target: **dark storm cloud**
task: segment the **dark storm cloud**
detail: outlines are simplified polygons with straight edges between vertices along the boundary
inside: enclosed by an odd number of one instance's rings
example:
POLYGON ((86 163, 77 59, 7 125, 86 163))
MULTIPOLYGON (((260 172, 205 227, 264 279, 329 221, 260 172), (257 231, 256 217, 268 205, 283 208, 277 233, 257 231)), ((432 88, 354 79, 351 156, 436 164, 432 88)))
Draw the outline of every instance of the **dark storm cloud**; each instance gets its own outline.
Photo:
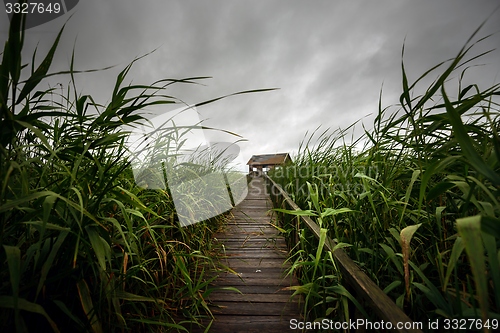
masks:
MULTIPOLYGON (((117 73, 135 58, 157 48, 155 52, 135 64, 127 82, 149 83, 162 78, 180 78, 192 76, 210 76, 214 78, 203 82, 206 86, 182 85, 171 88, 169 93, 191 104, 241 90, 278 87, 277 91, 232 97, 198 109, 210 126, 233 131, 250 140, 242 146, 245 159, 256 153, 270 153, 294 150, 305 132, 319 126, 335 128, 347 126, 370 113, 375 113, 382 84, 384 105, 397 104, 401 85, 401 48, 405 42, 405 62, 410 80, 414 80, 433 65, 456 55, 469 36, 498 5, 497 1, 442 0, 438 1, 251 1, 148 1, 120 0, 106 1, 88 0, 79 2, 65 31, 55 66, 59 70, 67 68, 75 40, 77 69, 86 69, 117 65, 114 69, 99 73, 80 75, 77 81, 82 90, 102 102, 108 101, 117 73)), ((29 51, 39 42, 39 49, 47 49, 65 18, 31 30, 27 41, 29 51)), ((490 65, 471 73, 467 80, 487 86, 493 84, 499 68, 498 53, 482 60, 490 65)), ((486 24, 480 36, 500 29, 500 12, 496 12, 486 24)), ((500 46, 500 35, 496 34, 477 48, 477 52, 500 46)), ((364 119, 368 127, 373 116, 364 119)), ((3 21, 0 32, 7 31, 3 21)), ((357 126, 358 134, 363 127, 357 126)))

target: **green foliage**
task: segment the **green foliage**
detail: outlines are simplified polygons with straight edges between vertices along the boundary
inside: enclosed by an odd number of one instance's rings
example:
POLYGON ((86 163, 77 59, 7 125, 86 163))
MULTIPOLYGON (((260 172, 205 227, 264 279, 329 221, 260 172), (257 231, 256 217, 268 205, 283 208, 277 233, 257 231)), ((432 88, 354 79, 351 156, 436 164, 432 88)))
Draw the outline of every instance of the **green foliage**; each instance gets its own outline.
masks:
MULTIPOLYGON (((358 264, 414 321, 425 321, 439 317, 456 318, 500 318, 500 275, 499 266, 500 216, 500 138, 499 134, 500 114, 498 107, 499 83, 482 90, 477 84, 464 85, 466 74, 474 68, 471 62, 490 52, 472 54, 475 45, 484 41, 487 37, 473 41, 479 28, 454 58, 438 64, 410 84, 402 61, 402 93, 400 97, 400 107, 391 113, 379 103, 379 109, 371 131, 365 130, 364 136, 349 144, 347 134, 354 124, 346 130, 314 132, 302 142, 293 164, 270 171, 270 176, 284 188, 303 211, 328 231, 328 235, 337 242, 350 244, 346 251, 358 264), (417 85, 438 71, 437 78, 421 93, 417 92, 417 85), (456 98, 447 94, 455 77, 458 82, 456 98), (346 212, 337 216, 325 212, 346 212)), ((315 263, 320 245, 305 229, 294 230, 296 219, 284 217, 289 244, 293 247, 292 258, 296 258, 294 268, 305 284, 316 291, 318 304, 327 302, 321 294, 321 281, 316 278, 314 270, 298 269, 315 263)), ((328 308, 341 309, 342 303, 339 298, 335 304, 315 312, 308 310, 312 319, 333 316, 328 308)), ((333 263, 325 265, 326 275, 337 274, 337 285, 344 285, 333 263)), ((293 211, 276 210, 282 213, 299 215, 293 211)), ((341 297, 341 294, 331 294, 327 297, 341 297)))
MULTIPOLYGON (((149 106, 176 103, 175 99, 161 93, 171 84, 195 82, 204 78, 192 78, 181 80, 161 80, 149 85, 124 85, 125 79, 134 61, 117 76, 109 104, 101 105, 88 95, 78 95, 74 79, 74 54, 69 72, 48 73, 63 29, 38 67, 33 63, 31 73, 24 73, 29 67, 21 63, 21 53, 25 32, 23 28, 24 16, 14 15, 0 66, 0 243, 0 330, 4 332, 17 331, 93 332, 186 330, 190 325, 197 326, 200 319, 212 316, 205 301, 212 290, 209 286, 219 268, 215 266, 212 236, 226 216, 221 216, 184 228, 179 226, 172 199, 168 190, 143 189, 136 186, 126 143, 128 134, 125 125, 132 127, 145 120, 140 113, 149 106), (41 82, 51 75, 70 75, 66 95, 59 94, 56 89, 38 90, 41 82), (28 78, 20 81, 25 74, 28 78)), ((183 134, 171 128, 166 137, 173 141, 183 141, 183 134)), ((206 172, 211 166, 198 166, 197 172, 206 172)))

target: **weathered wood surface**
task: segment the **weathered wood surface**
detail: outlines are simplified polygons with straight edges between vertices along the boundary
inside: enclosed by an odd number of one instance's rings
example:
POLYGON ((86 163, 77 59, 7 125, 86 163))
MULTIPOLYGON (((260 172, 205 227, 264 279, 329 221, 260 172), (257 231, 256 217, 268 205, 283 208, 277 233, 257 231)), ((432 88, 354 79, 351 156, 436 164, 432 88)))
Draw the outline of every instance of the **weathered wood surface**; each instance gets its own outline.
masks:
POLYGON ((216 238, 223 244, 223 251, 225 255, 221 258, 221 263, 228 266, 238 274, 222 273, 211 285, 215 287, 236 287, 242 294, 230 290, 218 289, 209 296, 212 312, 215 318, 208 332, 260 332, 279 332, 290 331, 290 319, 301 319, 301 304, 298 296, 291 299, 292 291, 283 289, 289 286, 299 284, 293 276, 286 276, 285 271, 287 267, 284 263, 288 253, 284 239, 278 235, 277 229, 272 226, 273 220, 270 211, 272 205, 266 192, 263 179, 259 177, 251 180, 249 184, 249 194, 244 200, 232 210, 233 217, 222 233, 216 234, 216 238))
MULTIPOLYGON (((337 244, 328 236, 325 243, 325 248, 333 253, 333 255, 341 270, 344 278, 353 289, 358 300, 363 299, 365 304, 381 319, 387 322, 391 322, 395 328, 398 323, 414 323, 366 274, 353 262, 341 248, 333 252, 333 247, 337 244)), ((284 204, 284 208, 294 210, 300 210, 300 208, 296 205, 282 188, 266 175, 264 175, 265 180, 270 183, 271 187, 270 194, 280 197, 279 201, 284 204)), ((305 224, 313 233, 318 239, 320 235, 320 228, 313 220, 306 216, 300 216, 301 223, 305 224)), ((423 331, 416 329, 394 329, 395 332, 411 332, 420 333, 423 331)))

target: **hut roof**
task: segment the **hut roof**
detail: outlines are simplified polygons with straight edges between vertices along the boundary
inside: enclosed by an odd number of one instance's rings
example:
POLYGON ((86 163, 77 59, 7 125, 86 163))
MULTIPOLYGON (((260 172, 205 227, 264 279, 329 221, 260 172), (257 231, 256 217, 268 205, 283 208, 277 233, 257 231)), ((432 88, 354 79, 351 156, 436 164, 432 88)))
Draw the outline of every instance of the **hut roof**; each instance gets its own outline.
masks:
POLYGON ((248 162, 247 165, 279 165, 283 164, 291 159, 288 153, 280 153, 276 154, 269 154, 257 155, 253 155, 248 162))

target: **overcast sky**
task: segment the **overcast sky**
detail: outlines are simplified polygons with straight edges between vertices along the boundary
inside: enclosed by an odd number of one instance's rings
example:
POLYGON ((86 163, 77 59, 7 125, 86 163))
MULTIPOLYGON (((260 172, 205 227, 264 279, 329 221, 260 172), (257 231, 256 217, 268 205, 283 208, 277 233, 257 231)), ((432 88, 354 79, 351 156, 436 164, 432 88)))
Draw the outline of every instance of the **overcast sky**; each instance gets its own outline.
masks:
MULTIPOLYGON (((133 59, 156 49, 153 53, 135 64, 126 82, 148 84, 163 78, 182 78, 194 76, 211 76, 203 85, 180 85, 167 92, 190 104, 248 89, 275 88, 280 90, 231 97, 197 109, 208 126, 233 131, 249 141, 240 145, 245 164, 252 154, 294 152, 305 133, 318 127, 335 129, 344 128, 362 117, 364 125, 370 128, 373 117, 368 116, 377 112, 379 94, 383 84, 383 106, 397 104, 401 88, 401 48, 405 42, 405 62, 411 82, 434 65, 455 55, 474 31, 500 3, 495 0, 437 0, 421 1, 397 0, 331 1, 279 0, 274 1, 200 0, 139 1, 135 0, 83 0, 70 12, 75 15, 68 21, 52 71, 68 69, 72 50, 76 46, 76 69, 92 69, 115 65, 113 69, 97 73, 82 74, 76 78, 80 93, 89 94, 102 103, 109 101, 116 76, 133 59)), ((37 43, 40 56, 44 54, 68 16, 64 16, 49 23, 30 29, 26 42, 26 54, 30 56, 37 43)), ((470 73, 469 80, 485 88, 500 80, 500 56, 498 51, 480 61, 486 65, 470 73)), ((480 36, 500 30, 500 9, 487 22, 480 36)), ((478 47, 478 51, 500 47, 500 32, 478 47)), ((0 14, 0 38, 3 46, 8 30, 7 15, 0 14)), ((52 80, 67 85, 69 80, 66 76, 52 80)), ((208 140, 225 140, 211 133, 208 140)), ((357 134, 363 130, 357 126, 357 134)))

